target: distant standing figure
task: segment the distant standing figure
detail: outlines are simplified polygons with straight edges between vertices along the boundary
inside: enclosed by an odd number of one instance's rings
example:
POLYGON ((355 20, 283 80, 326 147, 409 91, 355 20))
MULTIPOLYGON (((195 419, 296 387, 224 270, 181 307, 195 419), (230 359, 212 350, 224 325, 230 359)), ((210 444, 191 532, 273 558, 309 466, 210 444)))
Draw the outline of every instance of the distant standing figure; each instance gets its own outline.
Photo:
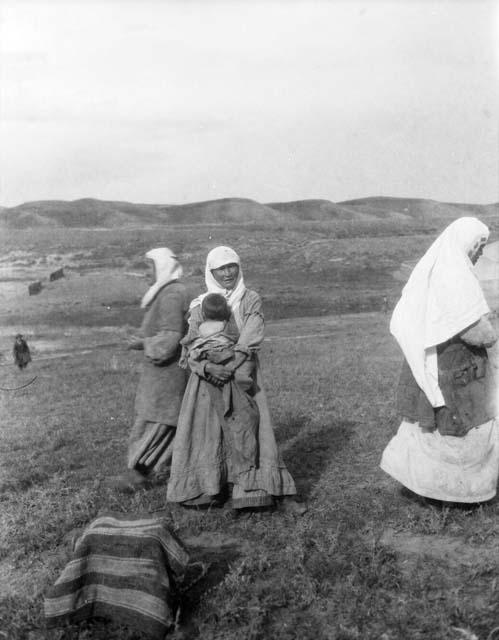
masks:
POLYGON ((28 292, 30 296, 39 294, 42 290, 42 285, 41 281, 35 281, 37 282, 30 283, 28 286, 28 292))
POLYGON ((497 335, 488 317, 489 309, 473 267, 481 254, 489 235, 489 229, 476 218, 464 217, 452 222, 435 241, 413 270, 392 315, 390 329, 400 346, 405 358, 398 390, 397 407, 401 422, 397 434, 391 439, 382 456, 381 468, 413 492, 427 498, 459 503, 475 503, 489 500, 496 495, 499 470, 499 426, 496 418, 495 393, 487 351, 497 342, 497 335))
POLYGON ((21 370, 25 368, 32 359, 28 345, 22 334, 16 334, 13 350, 13 355, 15 363, 19 368, 21 370))
POLYGON ((147 252, 146 257, 148 262, 150 287, 142 299, 141 306, 145 312, 139 335, 127 337, 128 349, 143 350, 144 357, 135 400, 136 418, 129 437, 128 452, 128 472, 110 483, 118 489, 132 491, 144 484, 151 473, 160 470, 171 458, 178 416, 187 380, 186 371, 178 366, 181 350, 180 341, 187 330, 186 317, 188 307, 185 287, 178 281, 182 275, 182 268, 174 254, 168 248, 158 248, 147 252))
POLYGON ((51 273, 50 274, 49 278, 50 282, 55 281, 64 277, 64 273, 63 268, 60 268, 55 271, 51 273))
POLYGON ((383 297, 382 306, 382 311, 385 316, 388 312, 388 300, 387 296, 385 296, 383 297))

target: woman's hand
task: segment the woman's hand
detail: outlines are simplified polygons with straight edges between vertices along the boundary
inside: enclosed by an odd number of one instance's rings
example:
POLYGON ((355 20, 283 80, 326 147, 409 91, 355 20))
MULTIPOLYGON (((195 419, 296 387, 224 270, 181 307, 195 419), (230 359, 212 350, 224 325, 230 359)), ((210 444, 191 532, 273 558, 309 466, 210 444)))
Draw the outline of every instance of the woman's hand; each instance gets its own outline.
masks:
POLYGON ((208 381, 218 386, 221 386, 227 382, 232 376, 232 372, 227 368, 223 365, 207 362, 205 366, 205 373, 208 381))
POLYGON ((233 360, 226 365, 226 369, 233 375, 236 369, 237 369, 247 360, 248 356, 247 354, 243 352, 237 351, 234 356, 233 360))

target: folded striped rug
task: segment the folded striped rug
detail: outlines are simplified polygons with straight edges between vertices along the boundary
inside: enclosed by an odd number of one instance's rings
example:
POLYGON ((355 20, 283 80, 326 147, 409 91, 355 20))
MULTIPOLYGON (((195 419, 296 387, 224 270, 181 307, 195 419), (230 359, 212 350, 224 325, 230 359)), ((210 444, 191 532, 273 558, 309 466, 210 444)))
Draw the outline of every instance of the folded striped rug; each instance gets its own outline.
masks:
POLYGON ((174 622, 178 603, 176 583, 187 567, 189 556, 179 540, 157 519, 150 517, 132 517, 121 514, 107 514, 99 517, 90 524, 76 543, 73 557, 47 595, 44 602, 46 626, 52 627, 98 617, 124 624, 161 640, 174 622))

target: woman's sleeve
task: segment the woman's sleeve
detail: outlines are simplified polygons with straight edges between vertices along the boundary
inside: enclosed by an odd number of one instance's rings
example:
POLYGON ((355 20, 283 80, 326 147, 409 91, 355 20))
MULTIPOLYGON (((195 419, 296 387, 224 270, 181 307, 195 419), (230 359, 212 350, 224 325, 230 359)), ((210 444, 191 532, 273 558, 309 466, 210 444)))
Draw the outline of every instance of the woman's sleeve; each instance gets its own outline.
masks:
POLYGON ((175 356, 181 339, 183 335, 184 325, 184 300, 183 295, 179 292, 165 292, 157 301, 159 306, 158 313, 158 329, 155 335, 144 338, 144 356, 157 365, 161 365, 175 356))
POLYGON ((204 362, 201 368, 196 360, 189 358, 189 352, 193 342, 199 335, 199 326, 202 320, 202 317, 200 311, 200 307, 194 307, 191 311, 188 320, 188 330, 186 336, 181 340, 182 352, 179 364, 182 368, 188 368, 202 377, 204 377, 204 362))
POLYGON ((200 311, 200 307, 194 307, 191 311, 188 320, 188 329, 187 333, 183 339, 182 338, 182 343, 186 349, 192 343, 199 335, 199 325, 201 324, 202 318, 200 311))
POLYGON ((491 322, 486 316, 482 316, 482 318, 466 329, 459 334, 460 338, 465 342, 470 345, 478 347, 484 347, 489 348, 496 343, 498 338, 497 333, 491 322))
POLYGON ((262 310, 262 302, 260 296, 254 292, 250 292, 251 296, 245 306, 241 309, 243 324, 238 341, 234 348, 235 351, 240 351, 249 355, 252 352, 258 350, 264 338, 264 318, 262 310))

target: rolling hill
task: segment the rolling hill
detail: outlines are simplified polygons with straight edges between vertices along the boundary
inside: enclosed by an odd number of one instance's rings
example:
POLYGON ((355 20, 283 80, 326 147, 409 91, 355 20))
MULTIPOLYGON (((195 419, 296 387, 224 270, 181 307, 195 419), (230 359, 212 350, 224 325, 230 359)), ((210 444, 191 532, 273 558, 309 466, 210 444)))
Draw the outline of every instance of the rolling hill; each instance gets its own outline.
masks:
POLYGON ((277 211, 249 199, 231 198, 181 205, 161 205, 139 204, 116 201, 104 201, 87 198, 73 201, 39 201, 27 203, 0 211, 0 225, 12 228, 55 227, 109 228, 126 226, 163 224, 238 223, 249 222, 253 223, 278 222, 286 216, 277 211))
POLYGON ((499 215, 499 203, 483 205, 456 203, 446 203, 427 199, 380 197, 367 198, 345 201, 338 204, 344 206, 353 207, 358 211, 368 215, 383 217, 389 217, 396 215, 415 220, 426 222, 436 218, 441 220, 446 218, 450 221, 458 217, 468 215, 480 217, 486 219, 499 215))
POLYGON ((25 229, 46 227, 91 228, 113 228, 167 224, 284 224, 306 222, 391 222, 425 224, 441 221, 449 221, 463 215, 475 215, 487 222, 499 221, 499 203, 484 205, 445 203, 432 200, 405 198, 372 197, 335 203, 328 200, 312 199, 287 202, 263 204, 250 199, 238 198, 229 198, 178 205, 139 204, 116 201, 105 201, 89 198, 72 201, 57 200, 28 202, 14 207, 0 207, 0 226, 13 229, 25 229))

